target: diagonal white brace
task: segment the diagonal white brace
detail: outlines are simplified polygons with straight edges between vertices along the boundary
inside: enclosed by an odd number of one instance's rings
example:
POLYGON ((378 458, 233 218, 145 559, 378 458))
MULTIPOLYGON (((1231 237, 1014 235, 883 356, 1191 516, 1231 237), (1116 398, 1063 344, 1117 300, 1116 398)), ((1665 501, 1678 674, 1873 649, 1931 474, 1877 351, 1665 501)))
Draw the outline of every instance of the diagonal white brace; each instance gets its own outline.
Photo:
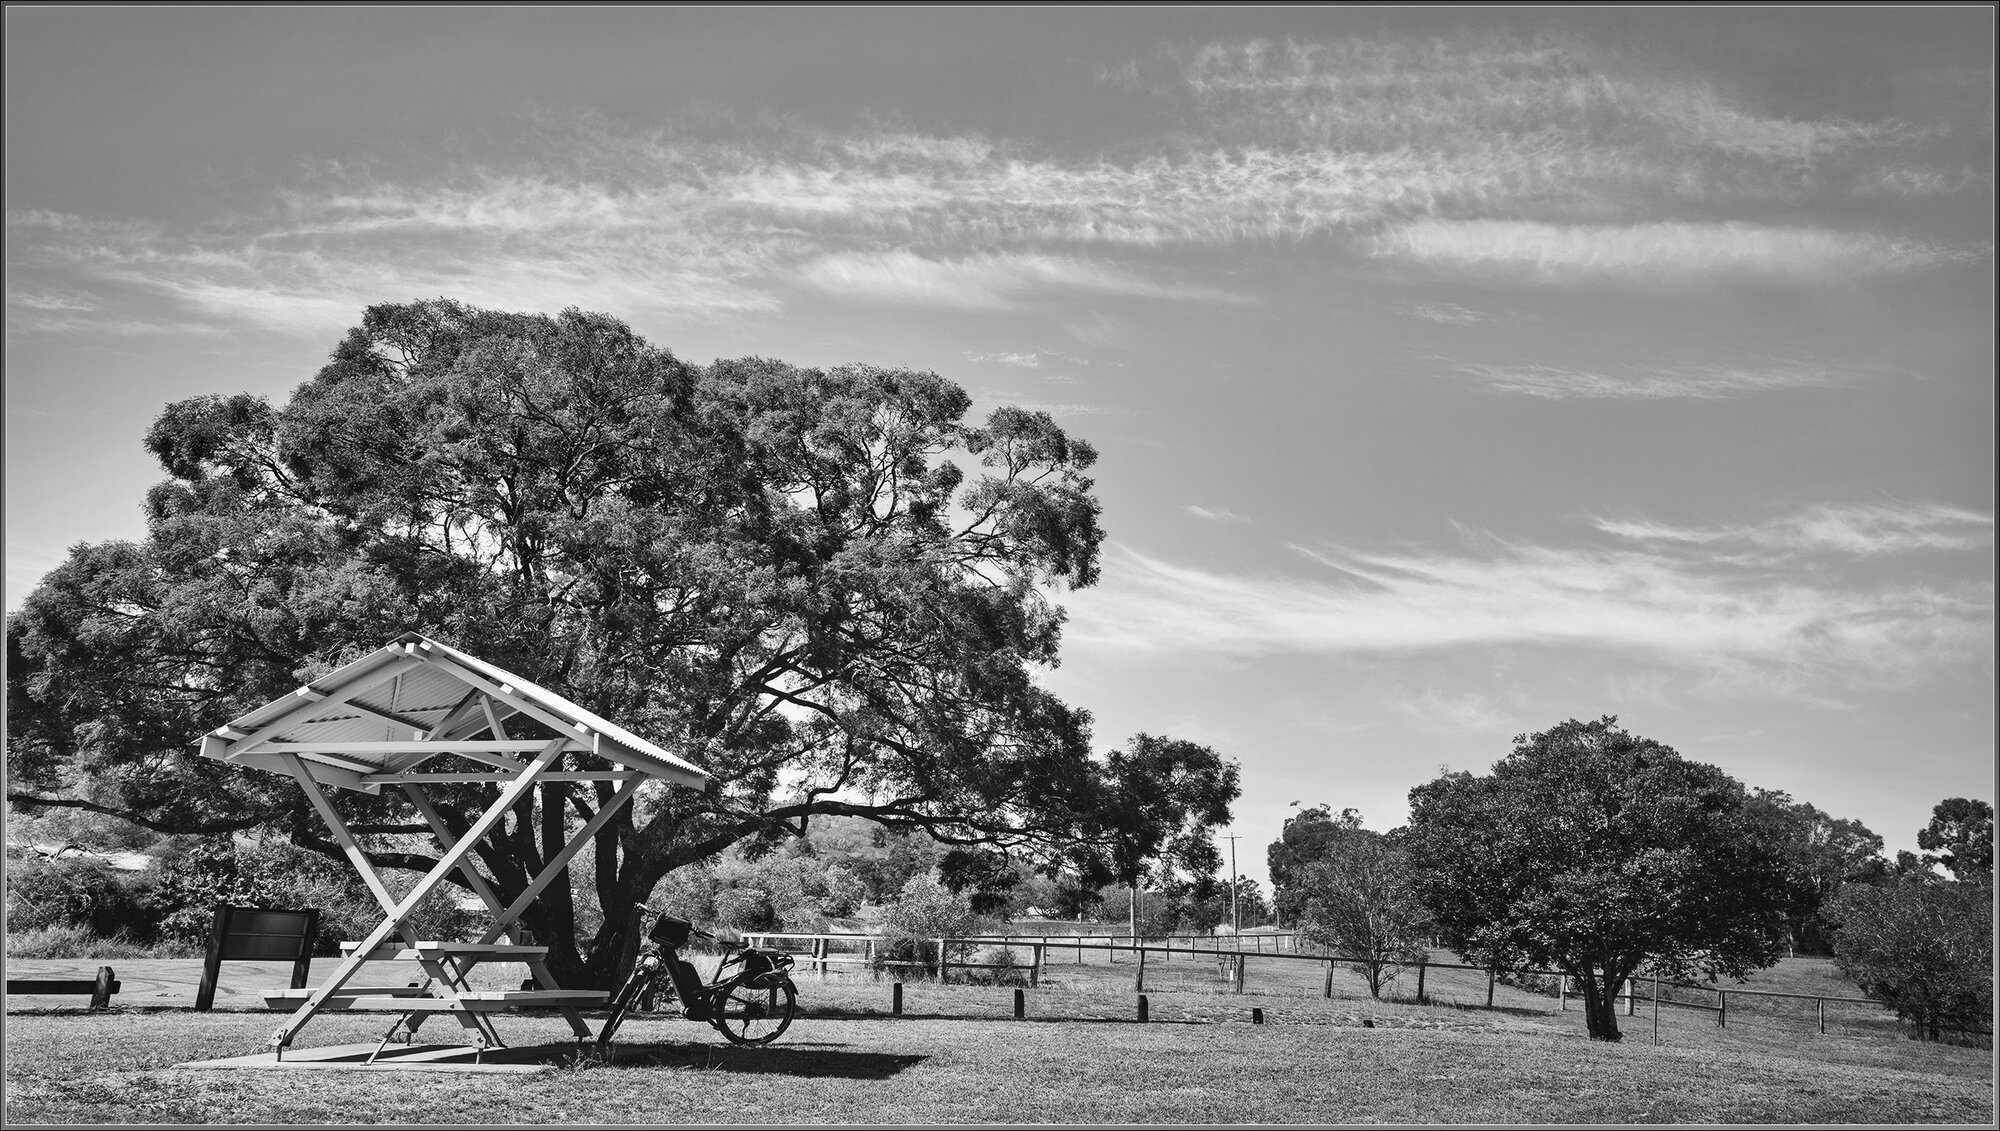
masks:
MULTIPOLYGON (((298 1032, 369 958, 370 954, 401 926, 418 905, 433 891, 533 788, 539 776, 559 759, 566 741, 560 738, 552 740, 471 826, 464 837, 454 844, 391 912, 358 946, 310 998, 291 1016, 273 1041, 281 1046, 288 1045, 298 1032)), ((498 937, 497 932, 486 940, 498 937)))

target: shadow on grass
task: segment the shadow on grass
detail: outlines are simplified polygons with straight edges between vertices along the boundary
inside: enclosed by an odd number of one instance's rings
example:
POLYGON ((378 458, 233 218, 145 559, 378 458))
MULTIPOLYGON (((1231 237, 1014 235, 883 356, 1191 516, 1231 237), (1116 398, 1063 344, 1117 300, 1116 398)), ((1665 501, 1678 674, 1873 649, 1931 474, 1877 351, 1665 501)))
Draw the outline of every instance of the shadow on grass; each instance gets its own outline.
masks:
POLYGON ((796 1043, 780 1047, 741 1048, 703 1044, 615 1042, 605 1053, 592 1050, 569 1053, 560 1063, 566 1067, 578 1066, 614 1069, 651 1068, 687 1068, 736 1073, 806 1077, 832 1077, 860 1080, 884 1080, 929 1058, 923 1055, 846 1051, 846 1046, 834 1044, 796 1043))

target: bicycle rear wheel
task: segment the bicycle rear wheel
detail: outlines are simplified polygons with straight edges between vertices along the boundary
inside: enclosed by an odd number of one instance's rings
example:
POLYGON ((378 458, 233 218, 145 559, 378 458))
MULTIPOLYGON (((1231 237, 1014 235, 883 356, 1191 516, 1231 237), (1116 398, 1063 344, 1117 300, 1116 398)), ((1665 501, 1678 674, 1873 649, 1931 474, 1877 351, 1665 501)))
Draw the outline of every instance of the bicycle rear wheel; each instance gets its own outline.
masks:
POLYGON ((657 972, 658 966, 642 959, 612 1001, 607 1017, 597 1039, 598 1044, 608 1043, 625 1016, 638 1004, 657 972))
POLYGON ((756 989, 740 983, 733 983, 718 991, 712 999, 714 1011, 711 1022, 730 1042, 741 1045, 761 1045, 777 1038, 790 1024, 796 1012, 796 988, 788 978, 781 985, 767 989, 756 989))

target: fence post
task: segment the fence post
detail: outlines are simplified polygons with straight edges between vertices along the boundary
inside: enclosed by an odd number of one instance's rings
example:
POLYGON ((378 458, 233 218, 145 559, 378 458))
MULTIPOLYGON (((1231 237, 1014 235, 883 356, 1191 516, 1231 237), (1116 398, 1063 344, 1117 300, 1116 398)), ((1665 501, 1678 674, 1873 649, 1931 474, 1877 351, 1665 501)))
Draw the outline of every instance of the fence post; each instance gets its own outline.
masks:
POLYGON ((1325 970, 1323 997, 1331 1000, 1333 988, 1334 964, 1330 958, 1326 963, 1325 970))
POLYGON ((881 967, 875 963, 875 939, 871 937, 865 941, 865 958, 873 974, 874 980, 879 982, 881 975, 881 967))
POLYGON ((1559 995, 1559 1007, 1561 1011, 1567 1011, 1567 991, 1569 979, 1567 975, 1558 973, 1559 995))
POLYGON ((1660 982, 1657 972, 1653 977, 1653 998, 1652 1005, 1653 1039, 1655 1046, 1659 1044, 1659 1016, 1660 982))
POLYGON ((1046 943, 1046 938, 1043 943, 1033 945, 1029 979, 1031 988, 1038 988, 1039 980, 1039 973, 1043 960, 1046 943))
POLYGON ((1425 1004, 1425 980, 1427 969, 1427 957, 1419 961, 1417 985, 1417 1000, 1419 1004, 1425 1004))
POLYGON ((827 977, 827 957, 830 946, 830 939, 823 937, 814 939, 816 964, 820 981, 825 981, 827 977))
POLYGON ((1247 972, 1247 956, 1239 953, 1237 957, 1236 978, 1236 993, 1243 993, 1247 972))
POLYGON ((1137 960, 1135 978, 1135 990, 1142 993, 1145 988, 1146 949, 1140 946, 1137 950, 1137 960))
POLYGON ((109 1009, 114 984, 116 980, 113 969, 108 966, 101 966, 97 969, 89 1009, 94 1010, 109 1009))
POLYGON ((1486 998, 1486 1005, 1489 1009, 1493 1007, 1494 999, 1495 986, 1497 975, 1497 970, 1493 969, 1489 969, 1489 975, 1486 998))
POLYGON ((946 939, 941 937, 936 940, 938 944, 938 956, 937 979, 940 984, 948 984, 948 973, 946 939))
POLYGON ((1626 1011, 1627 1016, 1634 1016, 1636 1012, 1636 985, 1634 981, 1628 978, 1623 985, 1625 991, 1626 1011))
POLYGON ((1147 996, 1144 994, 1139 994, 1137 1000, 1137 1020, 1142 1023, 1149 1021, 1149 1005, 1147 996))
POLYGON ((903 984, 900 980, 892 983, 892 1015, 901 1016, 903 1012, 903 984))
POLYGON ((1825 998, 1817 998, 1818 1026, 1818 1032, 1823 1035, 1826 1031, 1825 1022, 1825 998))
POLYGON ((1025 1018, 1025 994, 1022 989, 1016 988, 1013 996, 1014 1018, 1018 1020, 1025 1018))
POLYGON ((1718 1027, 1726 1027, 1726 991, 1718 989, 1718 1002, 1717 1021, 1718 1027))

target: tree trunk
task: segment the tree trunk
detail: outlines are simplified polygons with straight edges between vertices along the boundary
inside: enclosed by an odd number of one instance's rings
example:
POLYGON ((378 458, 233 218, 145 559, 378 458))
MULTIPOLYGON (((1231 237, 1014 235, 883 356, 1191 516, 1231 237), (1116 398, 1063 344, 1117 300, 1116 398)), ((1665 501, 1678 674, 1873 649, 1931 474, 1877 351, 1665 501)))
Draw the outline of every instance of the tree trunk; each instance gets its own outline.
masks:
POLYGON ((1617 1027, 1615 994, 1619 979, 1614 979, 1609 971, 1599 974, 1597 970, 1587 968, 1577 975, 1583 990, 1587 1031, 1590 1039, 1616 1042, 1623 1038, 1617 1027))

